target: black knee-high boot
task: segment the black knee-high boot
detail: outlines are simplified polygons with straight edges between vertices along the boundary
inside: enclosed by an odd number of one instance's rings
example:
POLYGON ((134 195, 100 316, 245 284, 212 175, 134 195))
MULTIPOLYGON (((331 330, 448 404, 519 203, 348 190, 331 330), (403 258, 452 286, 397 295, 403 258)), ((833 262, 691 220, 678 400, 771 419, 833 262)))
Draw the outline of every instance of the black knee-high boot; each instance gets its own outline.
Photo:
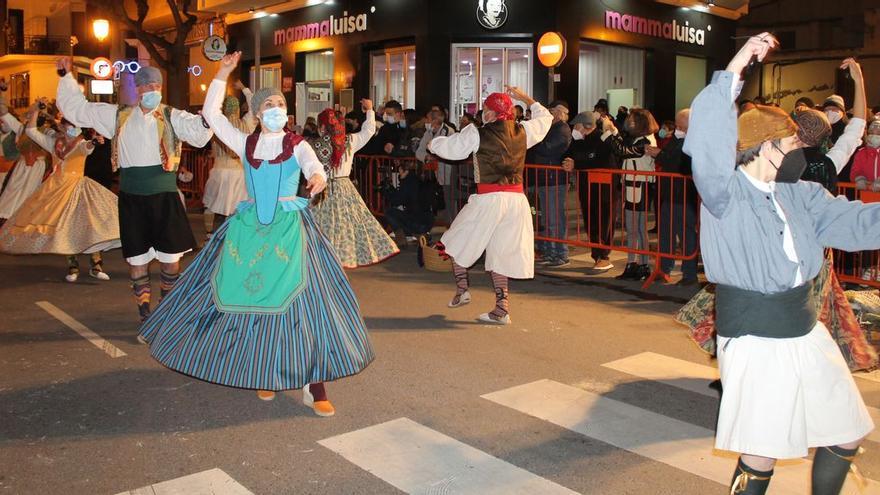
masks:
POLYGON ((812 495, 839 495, 848 473, 853 467, 852 462, 858 452, 858 447, 854 449, 846 449, 836 446, 816 448, 812 470, 812 495))
POLYGON ((740 457, 732 482, 730 492, 731 495, 764 495, 766 492, 773 474, 773 470, 767 471, 759 471, 745 464, 740 457))

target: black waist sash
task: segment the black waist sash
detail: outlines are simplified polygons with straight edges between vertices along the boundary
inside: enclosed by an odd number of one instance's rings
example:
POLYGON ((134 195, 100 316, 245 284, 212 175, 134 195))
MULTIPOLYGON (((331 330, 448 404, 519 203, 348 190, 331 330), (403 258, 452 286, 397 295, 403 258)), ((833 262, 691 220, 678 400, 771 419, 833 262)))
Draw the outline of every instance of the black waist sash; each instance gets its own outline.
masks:
POLYGON ((772 338, 792 338, 804 336, 813 329, 817 321, 817 310, 813 295, 813 282, 811 281, 798 287, 783 292, 772 294, 765 294, 725 285, 716 285, 716 330, 718 336, 732 338, 748 335, 772 338))

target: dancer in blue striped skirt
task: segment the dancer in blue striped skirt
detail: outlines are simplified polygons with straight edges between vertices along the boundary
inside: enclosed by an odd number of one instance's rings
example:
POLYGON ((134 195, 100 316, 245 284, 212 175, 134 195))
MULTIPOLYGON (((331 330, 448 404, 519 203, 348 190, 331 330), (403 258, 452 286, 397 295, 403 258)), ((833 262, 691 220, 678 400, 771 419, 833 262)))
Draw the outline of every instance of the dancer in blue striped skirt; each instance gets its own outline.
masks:
POLYGON ((321 416, 332 416, 335 411, 326 394, 323 383, 359 373, 373 360, 373 353, 355 295, 328 239, 320 232, 307 207, 308 200, 296 196, 301 169, 308 178, 308 189, 313 196, 327 185, 322 165, 306 141, 285 129, 287 115, 285 97, 276 88, 264 88, 254 93, 252 104, 261 127, 250 136, 233 127, 220 111, 227 78, 239 61, 240 52, 225 56, 206 96, 203 114, 217 137, 243 159, 249 199, 219 228, 176 285, 140 329, 142 338, 150 344, 152 356, 168 367, 200 379, 229 386, 257 389, 260 399, 274 399, 274 391, 303 388, 303 401, 321 416))

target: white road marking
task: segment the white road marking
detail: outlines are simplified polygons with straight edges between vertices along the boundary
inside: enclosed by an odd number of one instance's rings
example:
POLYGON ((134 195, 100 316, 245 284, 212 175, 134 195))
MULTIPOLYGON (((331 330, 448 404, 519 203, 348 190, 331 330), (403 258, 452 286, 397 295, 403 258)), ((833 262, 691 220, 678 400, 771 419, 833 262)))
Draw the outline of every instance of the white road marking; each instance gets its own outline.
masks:
POLYGON ((575 492, 406 418, 400 418, 391 421, 322 440, 317 443, 335 452, 362 469, 403 491, 412 494, 454 493, 458 495, 558 495, 577 495, 575 492))
POLYGON ((38 301, 35 304, 100 349, 112 358, 116 358, 128 355, 127 354, 109 342, 105 340, 97 334, 54 305, 46 301, 38 301))
MULTIPOLYGON (((709 388, 708 384, 719 377, 717 368, 699 364, 651 352, 644 352, 638 354, 607 363, 602 366, 642 378, 661 382, 679 388, 714 398, 718 397, 717 391, 709 388)), ((866 406, 869 413, 876 425, 880 425, 880 409, 870 406, 866 406)), ((880 431, 876 429, 868 435, 867 439, 876 442, 880 442, 880 431)))
MULTIPOLYGON (((578 433, 653 460, 725 485, 729 485, 736 461, 735 454, 713 450, 714 436, 713 431, 548 379, 535 382, 484 395, 483 398, 578 433)), ((784 462, 777 468, 769 492, 773 494, 803 494, 809 482, 811 464, 803 459, 784 462)), ((880 494, 880 484, 870 479, 864 491, 860 493, 850 478, 842 493, 848 494, 880 494)))
POLYGON ((209 470, 125 492, 122 492, 116 495, 255 495, 236 481, 221 469, 215 468, 209 470))

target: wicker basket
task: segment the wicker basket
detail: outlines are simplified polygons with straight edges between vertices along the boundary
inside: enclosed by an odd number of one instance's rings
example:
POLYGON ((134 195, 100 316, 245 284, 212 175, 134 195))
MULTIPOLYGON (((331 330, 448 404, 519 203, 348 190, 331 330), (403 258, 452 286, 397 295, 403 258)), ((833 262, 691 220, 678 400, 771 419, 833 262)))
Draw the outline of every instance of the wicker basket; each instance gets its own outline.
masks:
POLYGON ((424 263, 424 267, 428 270, 438 272, 452 272, 452 263, 451 258, 448 257, 444 258, 440 253, 440 251, 428 245, 426 236, 421 236, 419 239, 420 246, 424 263))

